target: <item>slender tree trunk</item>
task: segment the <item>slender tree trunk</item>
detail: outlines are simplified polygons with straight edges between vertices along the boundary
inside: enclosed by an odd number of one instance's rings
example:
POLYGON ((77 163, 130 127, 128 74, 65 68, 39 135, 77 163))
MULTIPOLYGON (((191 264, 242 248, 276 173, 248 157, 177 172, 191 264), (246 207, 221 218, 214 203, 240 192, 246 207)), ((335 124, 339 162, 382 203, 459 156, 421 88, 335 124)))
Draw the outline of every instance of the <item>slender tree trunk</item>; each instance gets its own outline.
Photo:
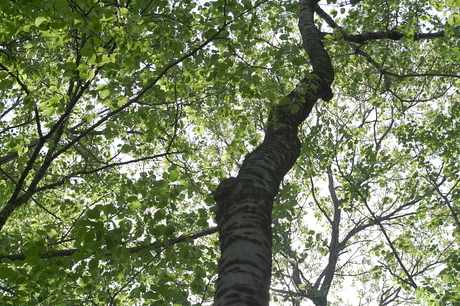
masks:
POLYGON ((294 164, 300 154, 301 144, 297 136, 297 128, 308 116, 317 100, 321 98, 327 101, 332 98, 330 86, 333 80, 333 70, 330 59, 322 43, 319 32, 314 25, 313 18, 314 7, 318 1, 312 0, 300 0, 299 26, 304 44, 312 64, 314 76, 303 79, 288 96, 291 102, 277 107, 269 117, 264 141, 257 149, 247 155, 236 178, 228 178, 220 183, 213 195, 216 201, 217 209, 216 218, 220 235, 221 258, 219 264, 219 274, 215 296, 215 306, 230 305, 268 305, 272 262, 271 258, 272 236, 271 221, 272 205, 282 179, 294 164))

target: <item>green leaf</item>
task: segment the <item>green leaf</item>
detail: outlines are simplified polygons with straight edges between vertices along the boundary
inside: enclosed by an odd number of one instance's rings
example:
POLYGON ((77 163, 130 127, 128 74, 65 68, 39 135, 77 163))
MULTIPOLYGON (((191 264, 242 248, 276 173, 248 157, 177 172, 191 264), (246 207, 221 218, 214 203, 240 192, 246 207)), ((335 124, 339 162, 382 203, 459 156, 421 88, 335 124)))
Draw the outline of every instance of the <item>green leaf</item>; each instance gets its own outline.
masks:
POLYGON ((92 271, 97 271, 97 270, 99 266, 99 260, 95 258, 94 258, 89 261, 88 266, 91 272, 92 271))
POLYGON ((83 56, 89 57, 93 55, 94 53, 94 48, 91 40, 87 40, 82 48, 81 47, 80 54, 83 56))
POLYGON ((86 252, 77 251, 72 255, 72 259, 76 261, 77 262, 85 259, 91 256, 90 255, 90 254, 86 252))
POLYGON ((141 207, 141 203, 138 201, 134 201, 130 203, 130 208, 134 210, 139 209, 137 208, 141 207))
POLYGON ((8 90, 12 88, 14 83, 12 83, 14 82, 8 79, 2 79, 4 80, 0 81, 0 89, 3 90, 8 90))
POLYGON ((123 106, 129 102, 129 99, 126 97, 120 97, 118 100, 117 105, 118 107, 122 107, 123 106))
POLYGON ((143 294, 143 298, 148 300, 149 299, 154 299, 158 298, 158 294, 155 293, 151 291, 149 291, 143 294))
POLYGON ((110 90, 108 89, 103 89, 103 90, 99 92, 99 97, 103 99, 108 97, 110 94, 110 90))
POLYGON ((179 172, 176 170, 172 170, 169 174, 169 179, 172 183, 173 182, 177 180, 179 176, 179 172))
POLYGON ((48 21, 46 17, 40 16, 36 18, 35 21, 35 26, 39 27, 41 24, 48 21))
POLYGON ((284 97, 280 100, 279 105, 287 105, 291 103, 291 101, 290 97, 284 97))
POLYGON ((460 7, 460 0, 446 0, 446 5, 451 8, 456 8, 460 7))
POLYGON ((6 279, 11 276, 14 272, 14 270, 8 267, 0 267, 0 279, 6 279))
POLYGON ((451 14, 448 18, 448 24, 451 26, 460 26, 460 14, 451 14))
POLYGON ((119 9, 120 13, 123 15, 128 15, 129 11, 127 8, 122 7, 122 8, 119 9))
POLYGON ((100 211, 97 209, 92 209, 87 211, 87 215, 89 219, 98 219, 100 216, 100 211))

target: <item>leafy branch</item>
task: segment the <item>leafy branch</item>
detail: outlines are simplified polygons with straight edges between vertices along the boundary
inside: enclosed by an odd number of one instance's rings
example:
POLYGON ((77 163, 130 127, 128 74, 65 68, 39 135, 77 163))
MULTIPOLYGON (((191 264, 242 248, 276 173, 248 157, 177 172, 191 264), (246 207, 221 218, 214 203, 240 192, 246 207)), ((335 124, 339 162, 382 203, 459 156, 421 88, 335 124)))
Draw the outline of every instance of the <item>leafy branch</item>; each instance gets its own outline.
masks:
MULTIPOLYGON (((141 244, 135 247, 125 248, 132 254, 137 253, 142 250, 146 249, 150 250, 162 248, 167 248, 180 243, 186 242, 191 239, 192 240, 213 234, 217 232, 217 227, 212 227, 207 229, 206 229, 190 235, 185 235, 175 238, 163 241, 159 241, 145 245, 141 244)), ((40 258, 48 258, 67 257, 72 255, 79 251, 76 247, 73 249, 59 250, 49 251, 45 253, 37 255, 40 258)), ((4 259, 12 261, 22 261, 26 260, 27 256, 23 254, 13 254, 11 255, 0 255, 0 261, 4 259)), ((108 257, 113 256, 113 253, 106 253, 105 256, 108 257)))

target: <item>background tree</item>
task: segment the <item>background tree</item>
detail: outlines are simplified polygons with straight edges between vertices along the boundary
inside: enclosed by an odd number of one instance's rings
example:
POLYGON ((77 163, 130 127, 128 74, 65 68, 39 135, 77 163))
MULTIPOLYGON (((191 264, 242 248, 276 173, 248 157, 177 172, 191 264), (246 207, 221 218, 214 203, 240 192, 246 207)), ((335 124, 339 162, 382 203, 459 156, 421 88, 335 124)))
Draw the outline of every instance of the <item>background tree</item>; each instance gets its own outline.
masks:
MULTIPOLYGON (((4 305, 55 305, 210 304, 217 279, 218 245, 214 225, 215 204, 211 193, 224 178, 236 177, 245 156, 257 147, 279 121, 267 119, 280 108, 295 116, 307 103, 293 103, 293 90, 300 80, 322 81, 324 69, 315 70, 316 57, 309 57, 319 79, 312 77, 298 28, 299 3, 276 1, 219 1, 200 3, 188 1, 23 1, 0 1, 0 134, 0 241, 0 299, 4 305)), ((459 261, 458 148, 455 137, 460 134, 458 24, 460 2, 423 1, 331 1, 329 16, 316 5, 317 23, 335 71, 334 100, 318 103, 299 130, 301 145, 300 157, 281 185, 273 207, 273 256, 272 299, 278 304, 341 304, 411 304, 452 305, 459 304, 459 261)), ((313 90, 319 96, 324 84, 303 89, 301 81, 299 96, 313 90)))

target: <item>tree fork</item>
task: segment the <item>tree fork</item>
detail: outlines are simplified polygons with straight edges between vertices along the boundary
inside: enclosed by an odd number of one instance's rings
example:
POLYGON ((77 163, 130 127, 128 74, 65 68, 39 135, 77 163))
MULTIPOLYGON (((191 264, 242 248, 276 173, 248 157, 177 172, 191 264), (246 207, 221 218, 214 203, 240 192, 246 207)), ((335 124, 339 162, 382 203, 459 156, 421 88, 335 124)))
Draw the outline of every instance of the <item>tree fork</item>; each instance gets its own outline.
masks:
POLYGON ((246 156, 237 176, 223 180, 213 194, 216 204, 216 220, 218 225, 221 256, 219 263, 219 273, 214 300, 216 306, 226 305, 243 305, 260 306, 269 304, 269 292, 271 276, 271 256, 272 238, 271 217, 273 201, 278 191, 281 180, 292 167, 300 155, 301 143, 297 135, 298 126, 306 119, 319 98, 328 101, 332 98, 331 84, 335 77, 330 58, 323 45, 320 33, 314 24, 313 16, 314 8, 318 1, 300 0, 299 27, 305 48, 312 64, 314 77, 303 79, 289 95, 290 101, 289 105, 278 105, 270 115, 263 143, 246 156), (298 109, 295 113, 292 109, 298 109))

